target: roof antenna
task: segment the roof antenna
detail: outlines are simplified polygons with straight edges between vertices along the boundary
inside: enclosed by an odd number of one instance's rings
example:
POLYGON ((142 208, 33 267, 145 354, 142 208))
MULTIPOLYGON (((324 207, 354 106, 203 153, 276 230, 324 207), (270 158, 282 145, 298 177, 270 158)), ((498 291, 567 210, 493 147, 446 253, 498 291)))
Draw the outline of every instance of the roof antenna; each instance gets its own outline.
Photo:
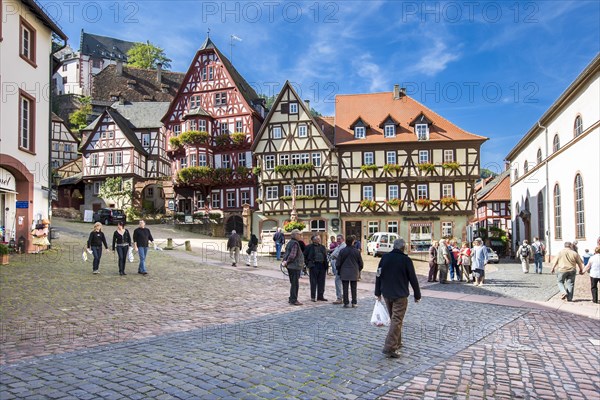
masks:
POLYGON ((207 38, 210 38, 210 26, 207 30, 207 38))

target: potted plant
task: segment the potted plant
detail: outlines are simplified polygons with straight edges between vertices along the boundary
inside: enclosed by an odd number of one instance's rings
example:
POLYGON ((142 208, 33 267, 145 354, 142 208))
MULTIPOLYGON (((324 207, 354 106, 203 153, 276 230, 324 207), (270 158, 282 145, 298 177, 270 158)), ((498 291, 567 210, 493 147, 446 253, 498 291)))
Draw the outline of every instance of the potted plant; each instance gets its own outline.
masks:
POLYGON ((365 199, 360 202, 360 207, 369 209, 373 209, 375 208, 377 204, 375 200, 367 199, 365 199))
POLYGON ((419 206, 425 207, 428 206, 432 204, 432 200, 425 198, 420 198, 422 199, 418 199, 414 202, 419 206))
POLYGON ((432 163, 419 163, 421 164, 417 164, 417 168, 421 171, 427 173, 435 171, 435 165, 432 163))
POLYGON ((238 145, 242 144, 246 142, 246 134, 242 132, 235 132, 231 134, 231 138, 232 142, 236 145, 238 145))
POLYGON ((227 134, 222 134, 215 137, 215 139, 216 145, 221 146, 225 146, 230 144, 231 143, 230 136, 227 134))
POLYGON ((440 201, 442 205, 448 206, 456 204, 458 204, 458 200, 454 197, 442 197, 440 201))
POLYGON ((456 162, 446 162, 448 163, 443 163, 442 166, 445 169, 452 172, 455 172, 460 170, 460 164, 456 162))
POLYGON ((0 265, 5 265, 9 264, 9 250, 8 246, 4 244, 0 244, 0 265))
POLYGON ((393 206, 395 207, 400 205, 401 203, 401 201, 397 198, 394 198, 387 200, 386 203, 391 206, 393 206))
POLYGON ((360 168, 362 172, 372 171, 376 171, 378 170, 378 166, 374 164, 366 164, 361 166, 360 168))
POLYGON ((400 165, 396 164, 385 164, 383 167, 383 171, 387 173, 388 172, 400 171, 402 167, 400 165))
POLYGON ((284 223, 284 229, 286 232, 290 232, 295 229, 297 229, 300 231, 304 230, 306 226, 307 225, 299 221, 289 221, 291 222, 284 223))

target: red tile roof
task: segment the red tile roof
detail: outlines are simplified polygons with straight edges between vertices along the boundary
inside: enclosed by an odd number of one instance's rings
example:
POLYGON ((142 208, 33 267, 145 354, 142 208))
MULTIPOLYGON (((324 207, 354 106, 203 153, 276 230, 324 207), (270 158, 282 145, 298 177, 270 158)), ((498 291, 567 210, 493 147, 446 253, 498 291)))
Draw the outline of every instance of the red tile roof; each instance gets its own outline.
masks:
POLYGON ((319 116, 314 118, 316 123, 318 124, 327 138, 332 144, 334 141, 334 116, 319 116))
POLYGON ((415 100, 405 95, 398 99, 394 99, 392 92, 381 92, 383 93, 340 95, 336 96, 335 145, 359 145, 379 143, 414 142, 418 141, 413 128, 409 124, 422 113, 434 123, 430 128, 430 141, 474 140, 483 142, 488 138, 467 132, 415 100), (396 138, 384 138, 383 129, 378 125, 389 116, 401 124, 396 130, 396 138), (359 117, 370 126, 367 130, 365 139, 355 139, 354 134, 350 127, 359 117))
POLYGON ((511 197, 510 186, 510 174, 504 174, 504 177, 490 190, 482 197, 478 199, 478 203, 484 202, 499 201, 510 201, 511 197))

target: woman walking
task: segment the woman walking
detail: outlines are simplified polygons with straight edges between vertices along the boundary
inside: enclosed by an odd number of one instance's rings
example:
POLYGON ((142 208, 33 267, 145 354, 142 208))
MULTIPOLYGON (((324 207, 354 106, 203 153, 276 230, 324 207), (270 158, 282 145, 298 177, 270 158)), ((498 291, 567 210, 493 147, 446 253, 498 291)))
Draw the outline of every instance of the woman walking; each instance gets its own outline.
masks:
POLYGON ((93 273, 98 275, 100 261, 102 254, 102 246, 108 250, 106 239, 104 233, 100 230, 102 229, 102 225, 99 221, 94 224, 93 230, 90 234, 87 242, 87 246, 88 250, 91 250, 94 258, 93 261, 93 273))
POLYGON ((342 281, 343 291, 343 298, 344 308, 349 308, 349 303, 348 289, 351 288, 352 304, 353 308, 357 307, 357 280, 358 282, 360 272, 363 268, 363 261, 359 250, 353 246, 356 239, 354 235, 346 236, 346 247, 340 251, 336 264, 338 274, 339 274, 342 281))
POLYGON ((126 259, 127 259, 129 249, 132 243, 130 234, 128 230, 124 228, 124 222, 119 221, 117 226, 117 230, 113 234, 112 246, 112 250, 117 252, 118 258, 119 275, 123 276, 126 275, 125 270, 126 259))
POLYGON ((248 266, 252 266, 257 269, 257 257, 258 239, 256 235, 255 234, 251 234, 251 236, 250 240, 248 244, 247 255, 247 260, 246 265, 248 266))
POLYGON ((434 240, 431 245, 429 249, 429 267, 428 282, 437 282, 436 278, 438 269, 437 262, 438 241, 434 240))
POLYGON ((595 250, 595 255, 591 256, 583 272, 589 271, 591 285, 592 299, 593 303, 598 304, 598 285, 600 281, 600 245, 595 250))

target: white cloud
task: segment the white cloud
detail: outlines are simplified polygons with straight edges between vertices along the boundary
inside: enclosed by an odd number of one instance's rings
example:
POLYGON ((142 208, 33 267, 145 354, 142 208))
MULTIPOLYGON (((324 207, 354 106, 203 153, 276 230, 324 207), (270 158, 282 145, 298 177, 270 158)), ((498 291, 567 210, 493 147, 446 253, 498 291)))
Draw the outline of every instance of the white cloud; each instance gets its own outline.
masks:
POLYGON ((372 58, 370 54, 365 54, 353 60, 352 65, 358 75, 362 78, 367 79, 369 86, 369 92, 377 92, 389 89, 386 79, 385 74, 377 64, 371 61, 372 58))
POLYGON ((413 66, 409 68, 409 72, 417 73, 421 73, 428 76, 433 76, 446 69, 448 64, 459 59, 460 57, 460 53, 448 49, 448 47, 440 38, 434 39, 433 48, 426 48, 422 51, 420 56, 415 56, 419 61, 413 66))

